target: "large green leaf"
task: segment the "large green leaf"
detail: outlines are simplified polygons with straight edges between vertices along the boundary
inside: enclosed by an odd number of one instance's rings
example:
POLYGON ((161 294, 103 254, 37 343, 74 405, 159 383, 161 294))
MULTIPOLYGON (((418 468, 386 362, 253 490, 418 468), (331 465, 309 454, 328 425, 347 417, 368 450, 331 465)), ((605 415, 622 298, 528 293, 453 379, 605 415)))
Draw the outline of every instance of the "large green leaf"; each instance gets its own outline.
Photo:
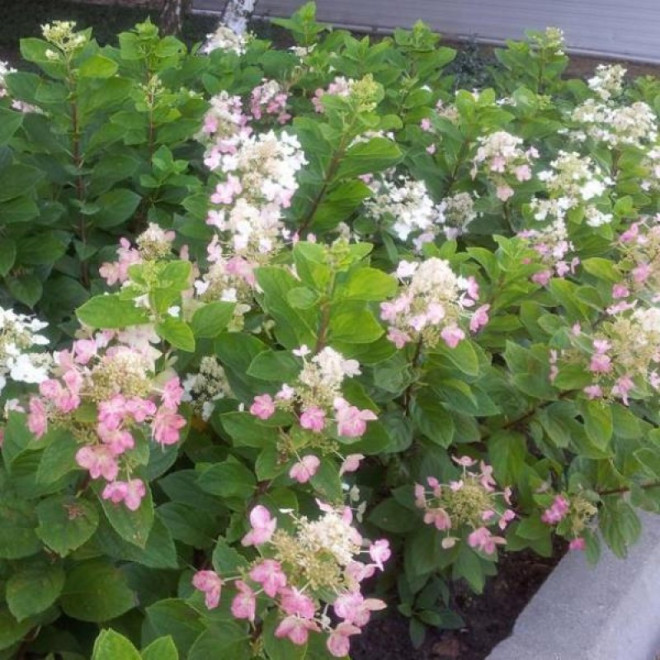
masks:
POLYGON ((154 522, 154 508, 150 488, 146 485, 146 495, 142 498, 139 508, 135 511, 131 511, 122 503, 116 504, 99 496, 99 499, 106 517, 119 536, 128 542, 141 548, 145 548, 154 522))
POLYGON ((131 642, 125 637, 111 628, 108 628, 101 631, 95 642, 92 654, 92 660, 142 660, 141 655, 131 642))
POLYGON ((149 317, 146 309, 137 307, 131 300, 122 299, 117 293, 93 297, 89 300, 76 311, 77 318, 84 324, 94 328, 113 329, 148 323, 149 317))
POLYGON ((108 621, 117 617, 136 606, 137 602, 135 595, 128 586, 122 572, 101 558, 77 563, 68 573, 60 601, 63 611, 72 618, 91 622, 101 622, 108 621))
POLYGON ((59 555, 63 557, 82 545, 93 535, 97 528, 99 520, 99 516, 97 508, 87 500, 69 495, 55 495, 41 501, 36 508, 39 524, 35 534, 50 548, 59 555))
POLYGON ((8 607, 12 614, 19 622, 27 618, 44 611, 56 601, 62 591, 65 579, 65 574, 62 566, 57 564, 36 563, 26 566, 22 566, 15 572, 11 574, 6 584, 6 599, 8 607))

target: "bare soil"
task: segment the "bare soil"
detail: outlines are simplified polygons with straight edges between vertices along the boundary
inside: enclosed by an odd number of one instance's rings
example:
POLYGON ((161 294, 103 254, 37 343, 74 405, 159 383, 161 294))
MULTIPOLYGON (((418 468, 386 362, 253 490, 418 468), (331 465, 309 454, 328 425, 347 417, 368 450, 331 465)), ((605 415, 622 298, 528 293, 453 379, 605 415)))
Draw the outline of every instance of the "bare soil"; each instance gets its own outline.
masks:
POLYGON ((529 551, 503 554, 498 564, 498 575, 489 580, 482 595, 477 596, 458 583, 454 596, 454 607, 464 620, 466 625, 457 630, 446 630, 430 629, 422 646, 416 649, 412 646, 408 632, 408 620, 389 608, 384 616, 373 620, 365 629, 363 633, 351 642, 351 660, 468 660, 483 660, 499 642, 509 636, 517 617, 551 572, 566 551, 566 546, 557 542, 552 558, 543 558, 529 551))

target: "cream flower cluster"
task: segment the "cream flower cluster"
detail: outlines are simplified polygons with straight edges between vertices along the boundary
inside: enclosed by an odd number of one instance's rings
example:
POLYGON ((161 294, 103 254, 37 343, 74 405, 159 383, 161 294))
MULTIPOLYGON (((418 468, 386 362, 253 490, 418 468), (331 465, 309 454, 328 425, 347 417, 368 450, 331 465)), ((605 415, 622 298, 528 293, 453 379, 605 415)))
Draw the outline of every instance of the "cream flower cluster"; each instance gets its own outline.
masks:
POLYGON ((408 343, 420 341, 429 346, 434 346, 442 339, 449 347, 454 348, 467 336, 461 326, 465 317, 471 317, 470 329, 476 331, 488 321, 488 306, 483 306, 471 314, 467 310, 475 305, 479 295, 477 281, 460 277, 455 274, 447 261, 437 258, 431 258, 421 262, 401 261, 396 274, 404 284, 402 291, 394 300, 381 303, 381 319, 389 324, 387 337, 400 349, 408 343))
POLYGON ((291 522, 283 529, 265 506, 257 505, 250 513, 251 529, 241 542, 245 546, 255 546, 261 555, 236 576, 221 575, 211 570, 198 571, 193 578, 193 585, 205 595, 206 606, 212 610, 219 605, 223 588, 230 584, 234 593, 230 609, 235 618, 253 623, 264 615, 264 607, 278 612, 278 623, 274 633, 277 638, 287 638, 295 645, 305 645, 311 634, 325 634, 327 649, 333 657, 346 657, 350 649, 350 637, 359 634, 370 618, 371 612, 385 608, 384 601, 363 597, 360 583, 382 569, 391 555, 388 540, 366 541, 352 525, 353 515, 349 507, 332 507, 316 500, 322 514, 313 520, 286 510, 291 522), (328 614, 330 607, 334 615, 332 619, 328 614))
POLYGON ((465 233, 470 223, 477 218, 473 196, 469 193, 465 192, 460 192, 453 195, 443 198, 438 206, 439 210, 444 218, 444 232, 448 239, 453 239, 465 233))
POLYGON ((49 342, 48 338, 39 332, 47 327, 47 323, 42 322, 35 318, 16 313, 12 310, 0 308, 0 395, 5 387, 8 379, 17 382, 37 384, 42 382, 48 378, 51 361, 50 353, 32 352, 33 347, 46 346, 49 342))
POLYGON ((284 131, 279 134, 270 131, 259 135, 243 136, 234 153, 219 154, 218 168, 226 177, 222 182, 218 183, 210 199, 212 206, 206 222, 223 234, 235 254, 261 263, 277 249, 288 236, 283 223, 283 211, 290 206, 292 198, 298 187, 296 175, 307 161, 296 137, 284 131))
POLYGON ((569 237, 566 225, 563 219, 558 219, 541 229, 524 230, 518 233, 518 237, 524 239, 537 254, 541 263, 545 266, 544 270, 534 274, 531 279, 538 284, 546 285, 552 276, 563 277, 570 273, 574 273, 580 261, 577 256, 570 258, 570 253, 574 251, 574 247, 569 237))
POLYGON ((620 65, 609 65, 599 64, 596 68, 594 76, 587 81, 589 88, 603 101, 608 101, 622 94, 624 78, 627 70, 620 65))
POLYGON ((511 504, 511 491, 508 487, 502 492, 495 491, 496 483, 492 476, 493 468, 481 461, 476 470, 477 461, 467 456, 452 459, 462 468, 461 477, 442 485, 436 477, 429 477, 426 484, 416 484, 414 489, 416 506, 424 511, 424 522, 445 533, 441 546, 447 550, 461 541, 467 541, 469 546, 490 555, 495 553, 497 545, 505 545, 505 538, 493 535, 489 527, 496 526, 501 533, 515 517, 513 509, 508 508, 511 504))
POLYGON ((203 356, 200 361, 199 370, 195 373, 189 373, 184 379, 182 384, 183 390, 182 401, 189 402, 194 410, 204 421, 208 421, 215 407, 216 402, 224 398, 232 396, 232 391, 223 368, 214 356, 203 356))
POLYGON ((504 131, 498 131, 486 136, 479 136, 478 141, 479 145, 473 160, 472 177, 475 178, 478 172, 482 171, 485 175, 495 186, 497 198, 504 202, 513 196, 515 182, 523 182, 531 179, 533 162, 538 156, 538 151, 533 147, 523 150, 523 139, 504 131))
POLYGON ((209 54, 217 50, 234 53, 238 55, 244 54, 251 39, 250 34, 238 34, 228 26, 220 24, 215 32, 207 35, 206 41, 199 52, 203 54, 209 54))
POLYGON ((432 240, 445 221, 440 207, 431 198, 423 181, 416 181, 403 175, 390 174, 373 179, 369 184, 374 196, 365 200, 364 205, 368 215, 376 221, 390 227, 392 232, 402 241, 406 241, 413 234, 419 237, 420 232, 427 240, 432 240))
POLYGON ((597 205, 605 195, 613 181, 591 158, 581 156, 577 153, 560 151, 556 159, 550 163, 550 169, 539 172, 538 177, 545 185, 548 198, 536 198, 531 201, 530 208, 534 218, 539 221, 563 220, 570 209, 583 208, 587 225, 595 227, 607 224, 612 221, 612 215, 600 210, 597 205))

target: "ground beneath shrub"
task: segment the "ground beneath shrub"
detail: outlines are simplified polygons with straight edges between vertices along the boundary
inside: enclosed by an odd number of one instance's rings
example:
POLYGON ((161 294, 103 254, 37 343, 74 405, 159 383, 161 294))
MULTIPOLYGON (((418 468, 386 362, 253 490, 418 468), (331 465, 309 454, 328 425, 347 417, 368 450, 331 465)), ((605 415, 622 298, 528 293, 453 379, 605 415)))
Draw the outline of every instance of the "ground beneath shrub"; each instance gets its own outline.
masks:
POLYGON ((517 617, 548 576, 565 552, 565 546, 558 545, 552 558, 544 558, 527 551, 503 555, 498 564, 498 575, 487 582, 484 593, 477 597, 459 586, 454 595, 458 611, 465 621, 465 626, 457 630, 445 631, 430 629, 421 648, 415 649, 411 644, 408 632, 408 620, 396 613, 372 621, 360 636, 351 641, 351 660, 465 660, 483 660, 499 642, 509 636, 517 617))

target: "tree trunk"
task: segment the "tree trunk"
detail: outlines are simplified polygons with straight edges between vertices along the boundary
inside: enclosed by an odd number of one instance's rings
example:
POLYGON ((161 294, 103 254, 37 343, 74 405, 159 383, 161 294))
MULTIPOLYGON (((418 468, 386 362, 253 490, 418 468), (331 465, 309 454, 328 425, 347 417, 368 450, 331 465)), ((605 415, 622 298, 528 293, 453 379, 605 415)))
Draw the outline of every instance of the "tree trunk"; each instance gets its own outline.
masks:
POLYGON ((189 10, 193 0, 163 0, 162 8, 159 19, 159 26, 162 35, 179 35, 182 29, 183 19, 185 15, 189 10))
POLYGON ((222 18, 222 22, 236 34, 244 34, 247 28, 247 23, 255 8, 256 0, 228 0, 222 18))

